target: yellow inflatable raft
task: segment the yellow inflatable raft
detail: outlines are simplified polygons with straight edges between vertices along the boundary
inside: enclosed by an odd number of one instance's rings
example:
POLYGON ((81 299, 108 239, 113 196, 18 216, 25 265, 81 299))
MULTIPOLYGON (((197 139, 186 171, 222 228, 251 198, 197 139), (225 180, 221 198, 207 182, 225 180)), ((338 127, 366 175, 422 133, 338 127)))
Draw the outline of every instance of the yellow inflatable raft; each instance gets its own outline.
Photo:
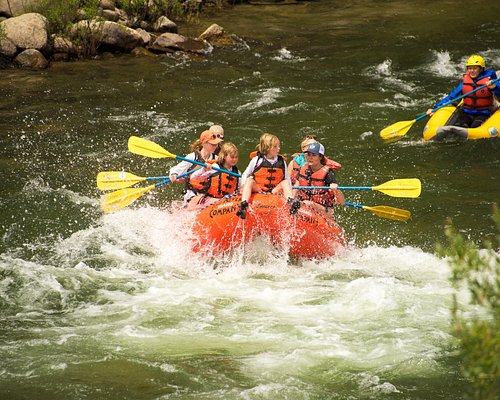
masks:
POLYGON ((493 113, 491 117, 480 126, 476 128, 466 128, 452 125, 456 120, 458 112, 458 108, 453 106, 446 106, 436 111, 424 128, 423 133, 423 137, 425 141, 433 140, 434 141, 461 140, 489 139, 498 137, 500 129, 500 109, 493 113))

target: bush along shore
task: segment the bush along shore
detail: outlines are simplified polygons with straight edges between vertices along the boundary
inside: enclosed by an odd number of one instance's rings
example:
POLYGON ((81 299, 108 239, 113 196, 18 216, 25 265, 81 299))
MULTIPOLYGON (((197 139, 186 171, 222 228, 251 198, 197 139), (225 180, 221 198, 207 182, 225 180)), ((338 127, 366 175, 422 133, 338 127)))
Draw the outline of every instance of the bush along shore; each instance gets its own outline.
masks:
POLYGON ((221 10, 223 0, 111 0, 0 0, 0 69, 10 68, 43 69, 47 68, 51 61, 68 61, 78 59, 93 58, 112 53, 131 53, 135 55, 149 55, 170 53, 181 56, 188 56, 194 54, 205 55, 210 53, 214 47, 226 46, 234 44, 233 36, 226 33, 223 27, 213 24, 196 38, 184 36, 178 33, 178 26, 173 20, 184 21, 208 10, 221 10))

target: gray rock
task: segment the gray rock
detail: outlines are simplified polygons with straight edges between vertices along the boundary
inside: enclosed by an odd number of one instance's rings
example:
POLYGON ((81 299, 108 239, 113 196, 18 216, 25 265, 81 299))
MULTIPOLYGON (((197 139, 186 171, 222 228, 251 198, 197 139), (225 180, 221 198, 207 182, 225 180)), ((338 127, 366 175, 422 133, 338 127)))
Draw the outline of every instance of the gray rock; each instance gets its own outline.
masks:
POLYGON ((17 52, 17 48, 9 39, 5 38, 1 39, 0 40, 0 54, 4 56, 9 58, 13 58, 17 52))
POLYGON ((20 16, 7 19, 0 23, 1 28, 4 30, 7 40, 8 39, 19 49, 36 49, 42 51, 48 47, 47 20, 43 15, 35 13, 28 13, 20 16))
POLYGON ((172 33, 165 33, 157 37, 150 49, 153 50, 166 52, 179 51, 184 51, 196 53, 200 54, 204 54, 209 53, 212 49, 210 45, 206 42, 201 40, 189 38, 178 34, 172 33))
POLYGON ((14 59, 14 63, 18 66, 22 68, 29 69, 35 69, 37 70, 42 69, 46 69, 50 63, 46 59, 41 52, 35 49, 27 49, 22 52, 14 59))
POLYGON ((158 18, 158 19, 153 25, 153 30, 156 32, 164 33, 165 32, 176 33, 178 32, 178 28, 176 24, 165 16, 162 16, 158 18))
POLYGON ((0 14, 9 17, 18 16, 24 13, 28 10, 31 5, 35 4, 40 0, 0 0, 0 14))

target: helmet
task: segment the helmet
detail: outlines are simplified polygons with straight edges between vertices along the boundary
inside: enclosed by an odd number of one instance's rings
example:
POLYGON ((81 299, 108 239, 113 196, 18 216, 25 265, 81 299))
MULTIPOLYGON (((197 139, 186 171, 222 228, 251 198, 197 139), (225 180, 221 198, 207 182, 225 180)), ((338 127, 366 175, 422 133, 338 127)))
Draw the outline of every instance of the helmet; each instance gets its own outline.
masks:
POLYGON ((473 55, 469 57, 466 63, 466 67, 473 66, 479 66, 483 68, 485 68, 485 63, 484 58, 478 55, 473 55))

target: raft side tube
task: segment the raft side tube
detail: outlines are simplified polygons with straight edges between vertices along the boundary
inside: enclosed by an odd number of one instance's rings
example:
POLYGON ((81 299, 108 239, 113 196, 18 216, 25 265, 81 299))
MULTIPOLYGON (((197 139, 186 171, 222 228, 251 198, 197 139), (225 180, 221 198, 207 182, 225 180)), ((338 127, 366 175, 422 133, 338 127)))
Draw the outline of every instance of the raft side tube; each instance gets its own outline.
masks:
POLYGON ((424 141, 434 140, 435 141, 440 141, 452 139, 461 140, 491 139, 499 136, 500 126, 500 109, 498 109, 480 126, 476 128, 465 128, 452 126, 458 113, 458 108, 451 106, 447 106, 437 111, 430 119, 424 128, 423 135, 424 141))

